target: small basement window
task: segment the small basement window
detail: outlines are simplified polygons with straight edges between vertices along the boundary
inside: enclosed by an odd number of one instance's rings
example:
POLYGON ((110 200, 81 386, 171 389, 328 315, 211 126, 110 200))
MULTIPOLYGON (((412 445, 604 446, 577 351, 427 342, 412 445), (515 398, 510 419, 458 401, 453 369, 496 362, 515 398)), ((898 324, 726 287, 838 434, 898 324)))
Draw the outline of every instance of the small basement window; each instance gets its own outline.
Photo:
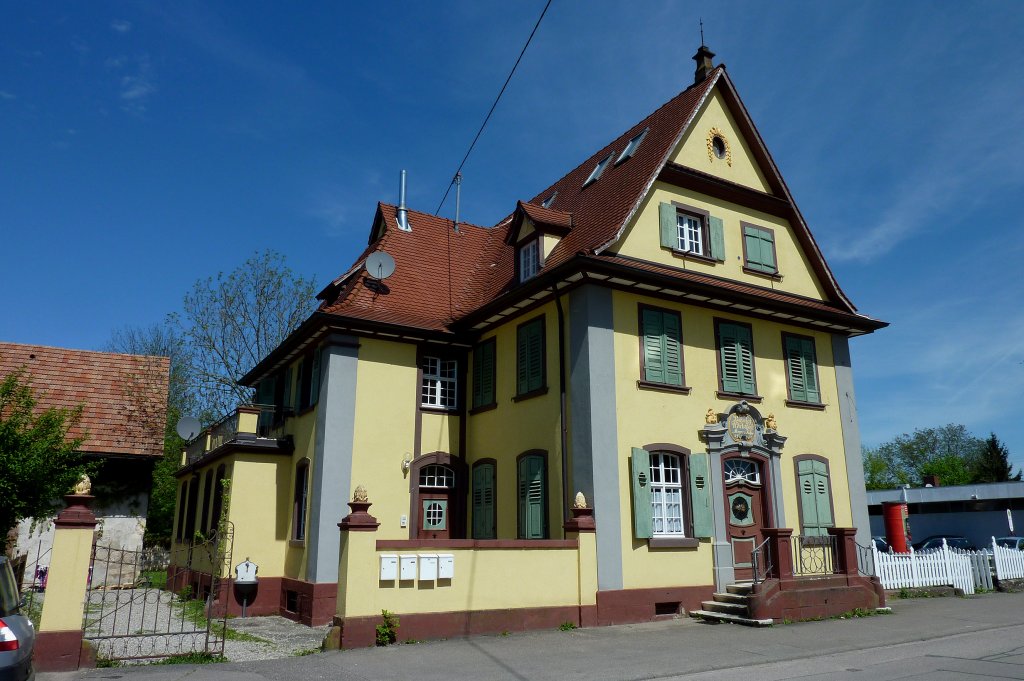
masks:
POLYGON ((611 160, 613 154, 610 154, 598 163, 590 175, 584 183, 582 187, 586 187, 598 180, 611 160))
POLYGON ((648 132, 649 128, 645 128, 642 132, 632 138, 618 158, 615 163, 617 165, 632 157, 648 132))

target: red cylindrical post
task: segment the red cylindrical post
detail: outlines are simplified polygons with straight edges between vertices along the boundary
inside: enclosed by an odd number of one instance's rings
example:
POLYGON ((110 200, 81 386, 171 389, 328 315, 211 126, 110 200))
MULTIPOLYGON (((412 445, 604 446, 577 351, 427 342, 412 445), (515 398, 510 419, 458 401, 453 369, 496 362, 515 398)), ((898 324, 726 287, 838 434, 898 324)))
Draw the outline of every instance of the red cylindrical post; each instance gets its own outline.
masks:
POLYGON ((900 502, 882 502, 886 539, 894 552, 904 553, 908 551, 910 539, 909 533, 907 504, 900 502))

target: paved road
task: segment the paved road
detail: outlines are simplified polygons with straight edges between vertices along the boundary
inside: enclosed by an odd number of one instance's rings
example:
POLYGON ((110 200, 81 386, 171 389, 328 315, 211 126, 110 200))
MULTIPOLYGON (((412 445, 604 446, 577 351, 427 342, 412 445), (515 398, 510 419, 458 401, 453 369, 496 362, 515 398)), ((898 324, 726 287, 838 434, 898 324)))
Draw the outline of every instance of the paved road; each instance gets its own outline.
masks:
POLYGON ((276 681, 285 679, 360 681, 374 679, 445 680, 599 681, 697 679, 764 681, 787 679, 1024 679, 1024 594, 986 594, 968 598, 945 598, 892 601, 894 615, 778 626, 767 629, 705 624, 686 619, 626 626, 494 636, 330 653, 264 662, 90 670, 69 675, 40 675, 40 681, 119 679, 130 681, 276 681))

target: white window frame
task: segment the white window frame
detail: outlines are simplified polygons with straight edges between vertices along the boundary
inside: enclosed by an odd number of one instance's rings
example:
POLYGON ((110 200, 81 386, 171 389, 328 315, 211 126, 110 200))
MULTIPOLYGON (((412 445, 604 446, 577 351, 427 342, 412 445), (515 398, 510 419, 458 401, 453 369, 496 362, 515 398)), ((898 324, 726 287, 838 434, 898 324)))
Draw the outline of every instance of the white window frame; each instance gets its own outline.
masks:
POLYGON ((726 460, 724 465, 725 481, 726 484, 744 482, 753 485, 761 485, 759 466, 755 462, 745 459, 738 459, 734 458, 726 460))
POLYGON ((520 282, 526 281, 534 277, 538 274, 540 267, 540 237, 531 240, 521 245, 518 251, 519 277, 520 282))
POLYGON ((632 138, 617 159, 615 165, 619 164, 631 157, 635 154, 636 150, 648 132, 649 128, 645 128, 642 132, 632 138))
POLYGON ((457 360, 429 356, 425 356, 422 361, 421 406, 426 407, 448 409, 454 409, 457 405, 457 360))
POLYGON ((705 255, 705 234, 703 217, 680 211, 677 212, 678 246, 680 251, 700 255, 705 255))
POLYGON ((684 509, 683 471, 682 459, 680 455, 667 452, 650 452, 651 483, 650 481, 652 524, 652 536, 685 537, 686 520, 684 509))
POLYGON ((420 489, 450 489, 455 487, 455 477, 454 470, 449 467, 442 464, 430 464, 423 467, 419 473, 418 485, 420 489))
POLYGON ((610 154, 597 164, 590 175, 584 183, 582 187, 586 187, 598 180, 613 157, 613 154, 610 154))

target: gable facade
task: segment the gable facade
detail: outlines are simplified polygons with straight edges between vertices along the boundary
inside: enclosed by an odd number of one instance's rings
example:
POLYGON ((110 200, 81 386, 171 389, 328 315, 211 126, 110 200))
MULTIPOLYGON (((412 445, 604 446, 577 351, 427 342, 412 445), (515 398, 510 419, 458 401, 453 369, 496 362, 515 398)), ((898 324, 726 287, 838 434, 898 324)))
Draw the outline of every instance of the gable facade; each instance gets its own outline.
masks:
MULTIPOLYGON (((757 574, 756 555, 777 527, 826 543, 835 528, 867 528, 847 339, 885 325, 857 312, 839 289, 720 66, 492 228, 460 224, 408 210, 409 232, 398 229, 395 207, 380 204, 367 252, 384 251, 396 258, 396 274, 378 282, 355 266, 323 291, 320 311, 244 378, 264 399, 256 438, 268 441, 264 478, 278 480, 276 498, 249 494, 233 482, 231 508, 237 555, 267 555, 268 595, 250 606, 318 622, 333 620, 357 642, 382 608, 398 612, 414 637, 448 627, 471 632, 483 620, 502 630, 565 618, 587 624, 635 621, 699 607, 715 591, 757 574)), ((180 474, 183 488, 223 464, 229 470, 256 466, 241 434, 228 448, 196 451, 180 474)))

